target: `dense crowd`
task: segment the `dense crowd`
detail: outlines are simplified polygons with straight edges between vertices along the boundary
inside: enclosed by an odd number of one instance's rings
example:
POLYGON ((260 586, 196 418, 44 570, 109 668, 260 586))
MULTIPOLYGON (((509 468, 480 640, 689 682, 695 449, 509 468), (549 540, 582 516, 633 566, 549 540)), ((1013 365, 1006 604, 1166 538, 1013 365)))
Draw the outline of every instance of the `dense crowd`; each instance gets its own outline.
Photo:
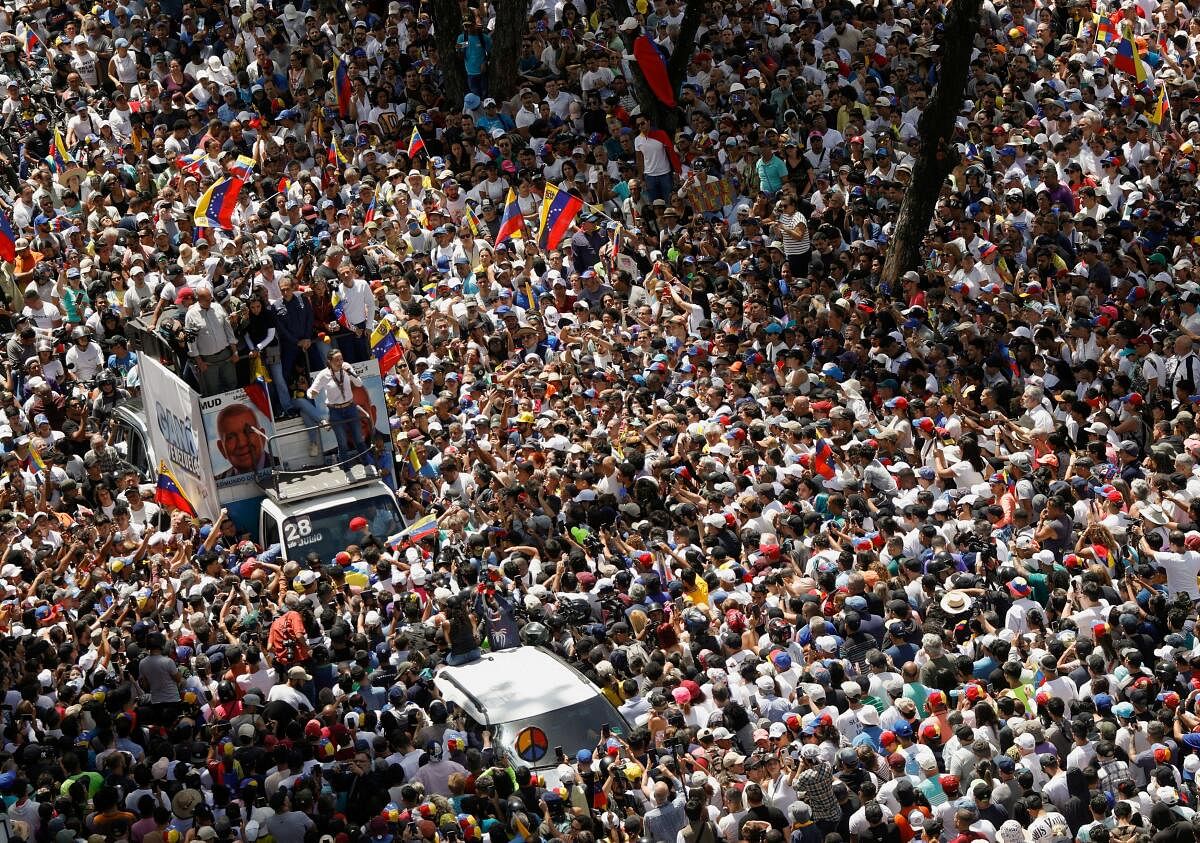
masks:
POLYGON ((5 839, 27 843, 407 843, 454 840, 689 843, 1192 843, 1200 797, 1200 584, 1200 280, 1194 267, 1200 35, 1193 3, 985 0, 952 142, 954 162, 915 268, 883 277, 902 199, 911 185, 925 110, 942 71, 947 2, 735 0, 705 3, 694 37, 682 0, 534 0, 520 30, 517 80, 497 78, 497 19, 514 0, 462 5, 463 30, 453 54, 439 53, 428 7, 409 1, 270 5, 260 0, 8 0, 0 5, 0 327, 6 339, 0 397, 0 788, 5 839), (205 397, 265 379, 276 420, 334 427, 339 449, 311 456, 391 468, 403 526, 437 525, 399 543, 357 517, 337 555, 286 557, 230 518, 195 519, 150 492, 113 435, 113 410, 140 391, 139 357, 154 353, 205 397), (442 696, 436 675, 519 643, 551 650, 589 679, 624 722, 588 725, 597 740, 534 764, 442 696), (392 441, 362 435, 350 365, 381 360, 392 441), (665 111, 645 79, 664 69, 635 55, 641 36, 688 60, 676 107, 665 111))

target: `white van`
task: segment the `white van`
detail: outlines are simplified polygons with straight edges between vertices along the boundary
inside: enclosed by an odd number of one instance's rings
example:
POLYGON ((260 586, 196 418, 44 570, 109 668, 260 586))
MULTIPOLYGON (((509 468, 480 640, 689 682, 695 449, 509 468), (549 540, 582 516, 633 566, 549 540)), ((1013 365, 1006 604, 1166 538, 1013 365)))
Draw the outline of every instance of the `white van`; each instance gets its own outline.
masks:
POLYGON ((555 654, 537 647, 525 646, 483 655, 480 660, 463 666, 441 668, 433 679, 443 698, 458 705, 473 719, 491 730, 494 744, 504 751, 515 767, 523 764, 544 776, 548 787, 558 783, 556 750, 560 748, 572 764, 577 750, 594 750, 599 743, 602 729, 606 724, 614 734, 628 738, 630 726, 594 684, 555 654))

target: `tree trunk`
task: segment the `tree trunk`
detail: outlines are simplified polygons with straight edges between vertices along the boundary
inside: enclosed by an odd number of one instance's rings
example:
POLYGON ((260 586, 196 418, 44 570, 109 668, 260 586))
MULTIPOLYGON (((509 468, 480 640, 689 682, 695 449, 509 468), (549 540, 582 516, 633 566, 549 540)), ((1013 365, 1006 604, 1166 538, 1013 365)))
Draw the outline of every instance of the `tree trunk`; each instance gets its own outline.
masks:
POLYGON ((488 94, 501 102, 510 99, 516 92, 522 81, 518 74, 522 40, 527 28, 530 0, 498 0, 496 7, 496 17, 492 40, 492 52, 489 60, 488 77, 488 94))
MULTIPOLYGON (((703 0, 690 0, 685 7, 678 37, 667 63, 668 77, 677 100, 693 52, 697 33, 705 12, 703 0)), ((649 119, 653 128, 661 129, 673 137, 684 116, 681 110, 668 108, 653 94, 639 66, 634 62, 634 92, 642 111, 649 119)))
POLYGON ((918 122, 918 136, 923 140, 911 174, 910 184, 904 195, 882 272, 883 279, 893 283, 906 271, 918 269, 923 257, 923 243, 945 180, 960 159, 953 137, 956 119, 962 106, 975 34, 979 28, 981 0, 954 0, 950 7, 940 42, 943 46, 938 83, 918 122))
POLYGON ((442 86, 445 96, 445 110, 449 112, 461 109, 464 95, 467 91, 466 76, 462 58, 456 47, 457 39, 463 31, 463 10, 458 0, 430 0, 429 9, 434 29, 433 35, 439 58, 439 68, 442 74, 442 86))

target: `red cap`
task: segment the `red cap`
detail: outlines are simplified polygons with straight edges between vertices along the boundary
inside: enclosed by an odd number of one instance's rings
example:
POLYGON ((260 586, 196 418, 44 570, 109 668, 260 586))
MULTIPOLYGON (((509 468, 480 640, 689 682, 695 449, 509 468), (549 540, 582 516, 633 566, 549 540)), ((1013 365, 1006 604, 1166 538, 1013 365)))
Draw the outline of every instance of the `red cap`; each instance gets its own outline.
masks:
POLYGON ((345 551, 341 551, 335 555, 334 562, 340 566, 345 567, 350 565, 352 560, 350 554, 345 551))
POLYGON ((357 516, 352 518, 349 524, 349 529, 352 531, 360 531, 365 529, 369 526, 367 520, 361 516, 357 516))
POLYGON ((920 733, 920 737, 925 740, 934 740, 940 737, 940 729, 936 723, 928 723, 921 728, 920 733))

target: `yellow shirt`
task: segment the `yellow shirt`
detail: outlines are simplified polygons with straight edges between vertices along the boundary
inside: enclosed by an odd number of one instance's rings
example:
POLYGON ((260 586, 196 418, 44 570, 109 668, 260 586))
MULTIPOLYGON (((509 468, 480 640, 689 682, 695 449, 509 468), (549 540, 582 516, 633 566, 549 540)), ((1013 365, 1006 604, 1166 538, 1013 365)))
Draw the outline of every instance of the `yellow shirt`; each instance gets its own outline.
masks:
POLYGON ((690 599, 693 605, 707 605, 709 601, 709 590, 706 582, 697 575, 694 587, 689 589, 685 581, 683 594, 690 599))

